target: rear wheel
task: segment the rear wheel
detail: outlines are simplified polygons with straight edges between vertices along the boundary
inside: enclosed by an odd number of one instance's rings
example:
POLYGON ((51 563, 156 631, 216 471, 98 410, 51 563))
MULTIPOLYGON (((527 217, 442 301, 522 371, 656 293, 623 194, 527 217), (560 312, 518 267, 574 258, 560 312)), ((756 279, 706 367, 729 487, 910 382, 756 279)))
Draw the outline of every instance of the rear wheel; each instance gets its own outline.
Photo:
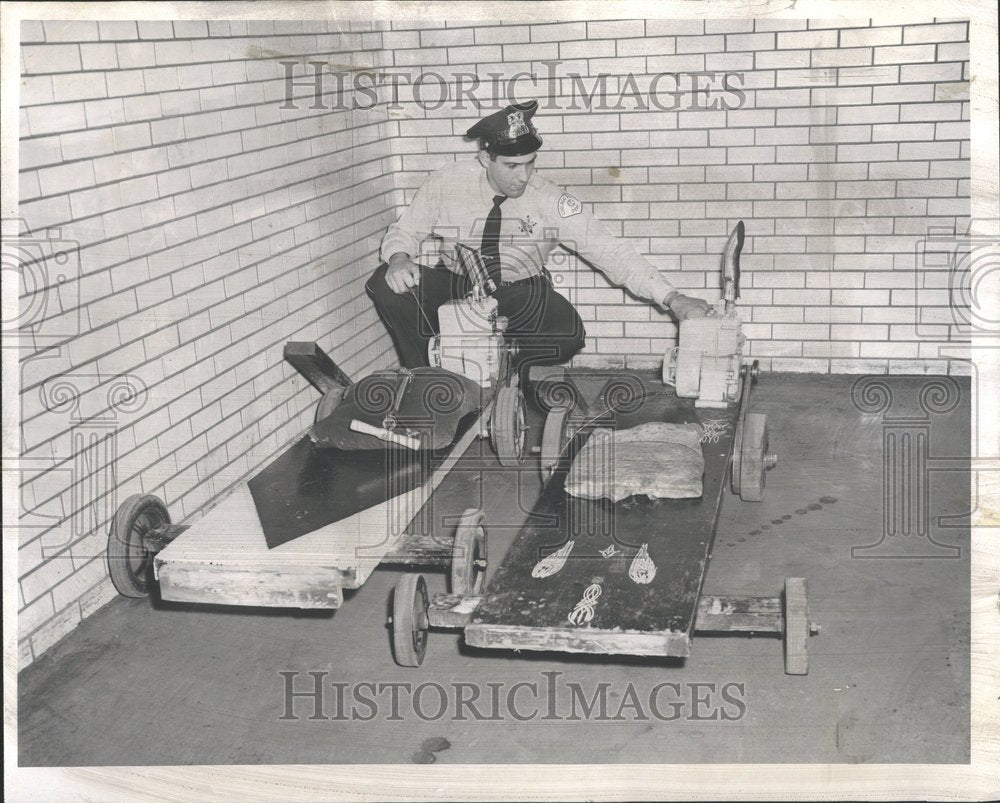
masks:
POLYGON ((162 501, 155 496, 137 494, 127 498, 117 510, 109 530, 107 548, 107 560, 110 577, 115 588, 123 596, 131 598, 144 598, 150 595, 152 580, 150 573, 151 567, 151 555, 147 550, 143 540, 145 535, 170 523, 169 513, 162 501))
POLYGON ((810 629, 805 578, 790 578, 785 579, 784 608, 784 661, 786 674, 803 675, 808 674, 808 662, 807 645, 810 629))

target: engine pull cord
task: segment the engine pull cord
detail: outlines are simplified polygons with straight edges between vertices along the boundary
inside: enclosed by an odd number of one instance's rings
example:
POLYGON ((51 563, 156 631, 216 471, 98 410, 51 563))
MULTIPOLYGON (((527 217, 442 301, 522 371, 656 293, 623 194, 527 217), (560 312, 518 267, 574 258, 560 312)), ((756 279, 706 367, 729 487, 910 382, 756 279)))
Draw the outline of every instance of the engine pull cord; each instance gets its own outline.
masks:
POLYGON ((420 313, 427 325, 430 332, 435 336, 439 334, 435 329, 421 303, 418 296, 415 288, 412 287, 408 290, 414 299, 420 313))

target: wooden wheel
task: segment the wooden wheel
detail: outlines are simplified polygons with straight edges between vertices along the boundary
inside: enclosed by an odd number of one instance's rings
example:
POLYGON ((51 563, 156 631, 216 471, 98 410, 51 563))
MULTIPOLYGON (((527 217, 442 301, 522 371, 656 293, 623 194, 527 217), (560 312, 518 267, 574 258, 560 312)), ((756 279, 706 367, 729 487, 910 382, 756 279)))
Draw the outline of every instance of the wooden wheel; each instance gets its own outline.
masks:
POLYGON ((526 425, 523 397, 517 383, 499 388, 497 393, 491 417, 491 436, 494 449, 502 466, 509 467, 517 467, 523 461, 526 425))
POLYGON ((344 394, 346 388, 335 386, 329 389, 321 398, 317 405, 314 423, 318 423, 328 417, 336 408, 339 404, 344 394))
POLYGON ((742 438, 738 446, 740 457, 739 463, 733 465, 733 477, 739 476, 739 485, 738 492, 743 500, 759 502, 763 500, 765 481, 765 472, 776 464, 776 457, 768 451, 769 441, 766 414, 748 414, 742 432, 742 438))
POLYGON ((784 608, 784 661, 786 674, 803 675, 808 674, 808 664, 807 643, 810 631, 805 578, 789 578, 785 579, 784 608))
POLYGON ((128 598, 144 598, 149 596, 152 582, 150 575, 151 557, 143 542, 144 535, 170 523, 170 517, 164 503, 155 496, 136 494, 128 497, 116 511, 108 533, 107 560, 110 577, 118 593, 128 598))
POLYGON ((398 665, 410 667, 416 667, 421 665, 426 651, 427 637, 429 627, 428 614, 429 601, 426 583, 421 574, 406 574, 398 582, 394 590, 392 627, 394 659, 398 665))
POLYGON ((475 595, 481 593, 485 577, 486 555, 486 539, 485 516, 482 510, 477 508, 471 508, 464 511, 457 527, 452 555, 450 582, 451 593, 461 595, 475 595))
POLYGON ((544 426, 541 447, 540 470, 543 484, 555 473, 559 465, 567 440, 568 419, 572 409, 566 406, 558 406, 551 409, 547 415, 544 426))

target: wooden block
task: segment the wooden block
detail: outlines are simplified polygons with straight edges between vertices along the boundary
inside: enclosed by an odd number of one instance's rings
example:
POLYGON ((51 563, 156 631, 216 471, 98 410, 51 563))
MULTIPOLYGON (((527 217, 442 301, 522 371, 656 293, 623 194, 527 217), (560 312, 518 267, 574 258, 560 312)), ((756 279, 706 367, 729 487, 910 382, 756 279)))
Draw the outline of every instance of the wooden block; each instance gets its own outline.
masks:
POLYGON ((284 347, 284 358, 323 395, 333 387, 346 388, 352 384, 350 379, 315 342, 289 341, 284 347))
POLYGON ((479 603, 480 596, 465 596, 453 594, 436 594, 428 610, 429 623, 431 627, 449 628, 461 628, 467 625, 479 603))
POLYGON ((422 566, 450 566, 451 562, 454 543, 454 533, 450 534, 442 540, 442 536, 436 530, 431 532, 414 532, 408 533, 398 547, 385 554, 383 558, 383 563, 392 564, 422 566))
POLYGON ((687 657, 690 653, 690 639, 687 633, 671 631, 633 631, 584 628, 568 625, 564 627, 533 627, 487 624, 471 624, 465 628, 465 641, 469 646, 518 650, 662 656, 669 657, 687 657))
POLYGON ((719 596, 703 595, 699 601, 695 627, 697 632, 782 632, 784 625, 782 602, 780 598, 761 597, 719 596))
POLYGON ((248 606, 281 607, 308 609, 337 609, 342 603, 341 573, 335 569, 312 566, 254 567, 244 568, 226 567, 209 564, 191 565, 158 562, 160 598, 171 601, 248 606))

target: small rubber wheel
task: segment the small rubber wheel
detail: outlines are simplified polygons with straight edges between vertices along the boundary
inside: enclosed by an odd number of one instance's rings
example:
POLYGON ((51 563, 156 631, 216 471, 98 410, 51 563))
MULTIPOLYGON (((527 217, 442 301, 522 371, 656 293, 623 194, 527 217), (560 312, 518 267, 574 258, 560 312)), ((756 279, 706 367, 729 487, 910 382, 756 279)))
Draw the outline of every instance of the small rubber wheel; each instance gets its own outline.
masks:
POLYGON ((759 378, 760 370, 759 360, 754 359, 750 367, 751 382, 754 386, 757 384, 759 378))
POLYGON ((339 404, 346 390, 347 389, 339 386, 333 386, 325 393, 317 404, 314 423, 318 423, 332 414, 339 404))
POLYGON ((567 435, 567 426, 571 408, 564 406, 557 406, 550 410, 546 418, 542 435, 540 470, 543 484, 548 481, 558 468, 561 461, 563 451, 568 440, 567 435))
POLYGON ((168 511, 162 501, 155 496, 137 494, 128 497, 118 508, 109 529, 107 548, 107 560, 110 577, 118 593, 128 598, 144 598, 150 595, 152 580, 150 575, 151 556, 144 546, 143 537, 154 530, 170 523, 168 511))
POLYGON ((482 591, 485 577, 486 541, 485 515, 481 509, 471 508, 464 511, 457 526, 452 555, 450 582, 451 593, 461 595, 479 595, 482 591))
POLYGON ((501 387, 497 393, 491 417, 491 432, 492 444, 503 467, 517 467, 523 461, 525 438, 525 414, 523 397, 518 386, 514 384, 501 387))
POLYGON ((426 583, 422 574, 407 574, 400 579, 395 587, 393 599, 393 618, 392 623, 394 659, 399 666, 416 667, 421 665, 425 655, 429 628, 428 613, 429 601, 426 583))
POLYGON ((808 673, 808 664, 807 643, 809 635, 809 620, 805 578, 790 578, 785 579, 784 608, 784 657, 785 673, 792 675, 804 675, 808 673))
MULTIPOLYGON (((769 442, 766 415, 758 413, 752 413, 747 415, 742 434, 742 441, 740 445, 739 476, 739 496, 745 501, 759 502, 763 500, 765 481, 765 456, 768 451, 769 442)), ((734 478, 737 470, 734 465, 734 478)))

